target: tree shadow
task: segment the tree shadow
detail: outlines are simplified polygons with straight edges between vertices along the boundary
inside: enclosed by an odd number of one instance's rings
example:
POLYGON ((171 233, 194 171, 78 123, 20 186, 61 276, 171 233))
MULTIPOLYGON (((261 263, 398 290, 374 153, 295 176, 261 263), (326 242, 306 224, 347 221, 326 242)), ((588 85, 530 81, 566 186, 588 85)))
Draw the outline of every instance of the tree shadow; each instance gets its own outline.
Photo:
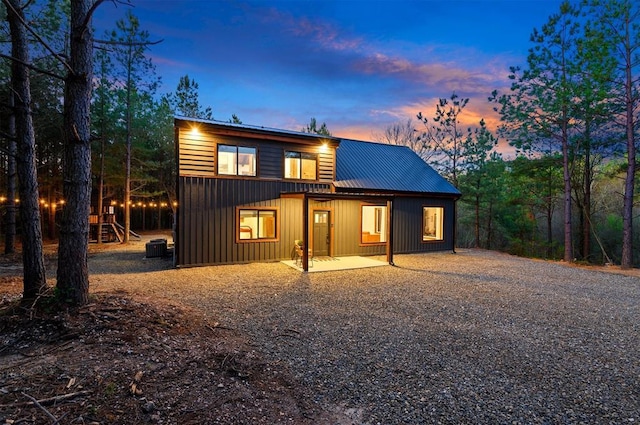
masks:
POLYGON ((117 274, 144 273, 163 271, 173 269, 173 258, 171 254, 161 257, 147 258, 144 251, 120 251, 102 252, 90 254, 88 259, 89 275, 117 274))

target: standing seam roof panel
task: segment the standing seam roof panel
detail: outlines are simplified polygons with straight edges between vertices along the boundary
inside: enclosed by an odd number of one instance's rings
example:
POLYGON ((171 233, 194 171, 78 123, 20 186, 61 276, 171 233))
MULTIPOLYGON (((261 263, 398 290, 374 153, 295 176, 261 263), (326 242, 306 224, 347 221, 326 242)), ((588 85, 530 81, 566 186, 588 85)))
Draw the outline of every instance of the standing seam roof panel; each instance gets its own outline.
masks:
POLYGON ((459 196, 460 192, 409 148, 404 146, 365 142, 341 139, 336 155, 337 170, 334 185, 338 188, 380 190, 426 193, 448 194, 459 196))

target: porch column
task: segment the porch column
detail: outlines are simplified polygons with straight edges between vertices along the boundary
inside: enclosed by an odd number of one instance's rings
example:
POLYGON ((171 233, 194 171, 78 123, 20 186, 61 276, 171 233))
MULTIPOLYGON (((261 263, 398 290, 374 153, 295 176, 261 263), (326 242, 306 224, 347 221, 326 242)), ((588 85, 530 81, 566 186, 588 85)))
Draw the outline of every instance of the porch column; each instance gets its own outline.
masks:
POLYGON ((394 265, 393 258, 393 236, 394 232, 393 219, 393 202, 390 198, 387 202, 387 242, 386 246, 387 256, 387 260, 390 265, 394 265))
POLYGON ((306 192, 303 198, 303 244, 302 267, 304 272, 308 272, 309 266, 309 228, 309 200, 306 192))

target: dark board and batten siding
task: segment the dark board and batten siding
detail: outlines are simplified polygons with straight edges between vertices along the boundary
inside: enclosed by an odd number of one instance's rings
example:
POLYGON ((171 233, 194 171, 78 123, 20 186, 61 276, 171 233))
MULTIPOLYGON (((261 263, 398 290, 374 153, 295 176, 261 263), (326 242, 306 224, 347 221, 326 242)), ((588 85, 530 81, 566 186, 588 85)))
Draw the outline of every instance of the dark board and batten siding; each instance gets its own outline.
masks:
POLYGON ((294 240, 302 238, 302 201, 298 199, 280 198, 281 192, 296 192, 309 191, 318 192, 330 190, 330 186, 323 184, 265 181, 245 179, 214 179, 198 177, 180 177, 178 182, 179 204, 178 210, 176 252, 177 265, 184 266, 214 264, 225 264, 260 261, 272 261, 290 258, 294 240), (278 216, 276 221, 279 237, 277 241, 237 243, 236 238, 236 206, 247 207, 268 207, 277 208, 278 216))
POLYGON ((393 214, 394 236, 393 245, 394 253, 409 253, 453 250, 454 246, 453 238, 455 203, 452 199, 425 198, 413 197, 397 197, 394 201, 393 214), (423 212, 423 206, 439 206, 444 207, 444 240, 440 241, 432 241, 426 242, 422 240, 423 212))

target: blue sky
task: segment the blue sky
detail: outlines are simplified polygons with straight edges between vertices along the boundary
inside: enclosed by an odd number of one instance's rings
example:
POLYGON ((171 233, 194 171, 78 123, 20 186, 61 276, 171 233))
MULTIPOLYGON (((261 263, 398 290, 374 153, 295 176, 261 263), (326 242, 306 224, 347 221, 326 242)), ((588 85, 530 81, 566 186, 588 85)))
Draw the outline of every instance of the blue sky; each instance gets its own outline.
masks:
POLYGON ((371 140, 392 123, 412 119, 419 112, 432 117, 438 97, 450 97, 454 91, 461 97, 471 98, 464 115, 465 122, 476 123, 483 117, 493 127, 497 119, 486 99, 493 89, 506 90, 509 84, 507 77, 510 66, 525 64, 532 28, 539 28, 559 9, 560 1, 552 0, 397 1, 389 0, 314 1, 308 0, 265 1, 132 0, 132 7, 105 2, 93 16, 97 36, 114 27, 130 8, 153 41, 163 39, 162 43, 151 47, 149 54, 162 78, 161 93, 174 91, 181 76, 187 74, 199 83, 201 104, 212 107, 215 119, 227 120, 234 114, 247 124, 299 131, 314 116, 336 136, 371 140))

